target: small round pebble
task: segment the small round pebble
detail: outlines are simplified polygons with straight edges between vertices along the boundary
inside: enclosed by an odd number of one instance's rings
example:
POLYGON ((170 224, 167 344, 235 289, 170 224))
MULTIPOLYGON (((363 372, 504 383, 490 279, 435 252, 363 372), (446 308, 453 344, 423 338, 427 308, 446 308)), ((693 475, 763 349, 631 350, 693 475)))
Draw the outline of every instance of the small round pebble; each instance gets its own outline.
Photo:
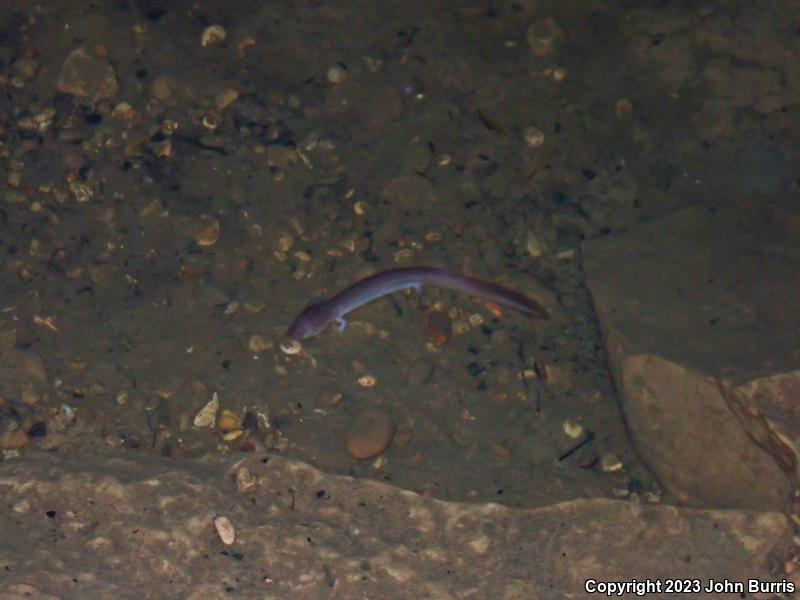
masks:
POLYGON ((525 128, 523 132, 523 136, 527 145, 531 148, 538 148, 542 146, 544 142, 545 138, 544 133, 540 130, 534 126, 530 126, 525 128))
POLYGON ((227 33, 223 27, 219 25, 210 25, 202 32, 201 43, 202 47, 207 47, 221 43, 226 39, 227 33))
POLYGON ((367 408, 356 414, 347 433, 345 443, 348 454, 355 459, 363 460, 375 457, 385 450, 392 440, 395 430, 395 425, 387 413, 379 408, 367 408))
POLYGON ((581 425, 570 419, 566 419, 562 426, 564 433, 568 436, 573 439, 577 439, 581 437, 584 433, 584 429, 581 425))
POLYGON ((334 65, 329 67, 326 74, 329 82, 333 84, 338 84, 343 82, 346 78, 347 74, 346 70, 342 67, 338 65, 334 65))

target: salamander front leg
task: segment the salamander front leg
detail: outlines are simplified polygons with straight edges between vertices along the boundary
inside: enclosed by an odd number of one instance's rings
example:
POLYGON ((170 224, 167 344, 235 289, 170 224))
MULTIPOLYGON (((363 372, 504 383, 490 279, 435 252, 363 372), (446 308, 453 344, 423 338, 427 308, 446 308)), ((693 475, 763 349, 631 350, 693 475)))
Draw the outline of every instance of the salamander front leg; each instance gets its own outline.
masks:
POLYGON ((339 332, 343 332, 347 326, 347 321, 342 317, 337 317, 336 319, 335 317, 335 322, 337 329, 339 332))

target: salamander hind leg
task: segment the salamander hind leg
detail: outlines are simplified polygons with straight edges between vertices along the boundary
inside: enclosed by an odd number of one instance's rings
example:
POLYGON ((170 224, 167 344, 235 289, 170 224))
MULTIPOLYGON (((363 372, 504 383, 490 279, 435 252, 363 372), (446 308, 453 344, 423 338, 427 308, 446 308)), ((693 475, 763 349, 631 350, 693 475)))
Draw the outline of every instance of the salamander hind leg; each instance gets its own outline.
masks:
POLYGON ((415 291, 417 303, 418 308, 424 309, 429 305, 428 298, 422 282, 420 282, 410 286, 410 289, 413 289, 415 291))
POLYGON ((338 331, 340 332, 344 331, 348 324, 346 320, 342 317, 338 317, 335 319, 335 323, 338 331))

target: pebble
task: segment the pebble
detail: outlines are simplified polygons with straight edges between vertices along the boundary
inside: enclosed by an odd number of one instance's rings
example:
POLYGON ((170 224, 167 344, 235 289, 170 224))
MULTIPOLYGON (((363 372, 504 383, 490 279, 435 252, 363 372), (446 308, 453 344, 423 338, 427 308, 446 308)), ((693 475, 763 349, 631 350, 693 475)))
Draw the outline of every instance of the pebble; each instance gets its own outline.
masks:
POLYGON ((87 98, 93 102, 111 98, 117 93, 118 85, 114 69, 109 61, 104 58, 95 58, 82 48, 78 48, 68 56, 62 66, 58 77, 57 88, 59 92, 82 98, 87 98))
POLYGON ((17 331, 13 328, 6 329, 0 329, 0 354, 13 351, 16 346, 17 338, 17 331))
POLYGON ((27 57, 23 57, 17 59, 12 65, 12 69, 15 76, 24 80, 28 80, 33 79, 39 67, 38 61, 32 58, 27 57))
POLYGON ((526 143, 530 148, 538 148, 543 145, 545 138, 544 133, 539 129, 533 126, 529 126, 524 129, 523 136, 526 143))
POLYGON ((215 105, 221 110, 225 109, 236 101, 240 97, 240 93, 236 90, 229 88, 227 88, 215 96, 215 105))
POLYGON ((276 245, 278 251, 283 252, 288 252, 292 247, 294 243, 294 238, 291 233, 284 232, 280 232, 277 238, 276 245))
POLYGON ((406 383, 412 387, 419 387, 428 383, 432 378, 434 370, 434 363, 424 359, 419 359, 411 364, 406 376, 406 383))
POLYGON ((225 545, 232 545, 235 541, 235 530, 233 525, 227 517, 223 516, 215 517, 214 524, 220 538, 225 545))
POLYGON ((223 440, 227 442, 234 441, 240 438, 244 432, 240 428, 236 430, 230 431, 223 435, 223 440))
POLYGON ((228 432, 240 429, 241 425, 241 420, 237 414, 228 409, 223 409, 218 421, 218 425, 219 429, 225 432, 228 432))
POLYGON ((293 340, 284 340, 280 345, 281 351, 288 355, 294 355, 299 354, 302 350, 302 346, 299 341, 293 340))
POLYGON ((255 334, 250 336, 248 343, 248 350, 257 354, 267 350, 271 350, 275 343, 270 339, 258 334, 255 334))
POLYGON ((613 453, 609 453, 604 455, 601 459, 601 467, 602 471, 611 473, 612 472, 617 472, 623 470, 623 464, 619 458, 613 453))
POLYGON ((270 167, 281 169, 287 169, 298 162, 298 153, 294 148, 273 145, 268 147, 266 151, 267 157, 267 162, 270 167))
POLYGON ((570 419, 566 419, 563 424, 562 427, 566 435, 573 439, 579 439, 583 434, 584 430, 582 426, 574 421, 570 419))
POLYGON ((198 294, 198 299, 204 307, 212 308, 224 306, 230 302, 230 293, 210 283, 203 286, 198 294))
POLYGON ((193 239, 198 246, 205 247, 213 246, 218 241, 220 233, 220 225, 218 219, 212 215, 203 214, 195 218, 178 218, 174 221, 176 230, 179 234, 193 239))
POLYGON ((327 69, 327 79, 330 83, 334 84, 338 84, 343 83, 347 76, 346 70, 342 67, 338 65, 333 65, 327 69))
POLYGON ((567 70, 561 67, 557 67, 551 70, 551 76, 555 82, 560 83, 566 79, 567 75, 567 70))
POLYGON ((151 85, 151 93, 153 97, 162 102, 170 100, 177 90, 178 84, 173 78, 165 75, 157 75, 154 79, 151 85))
POLYGON ((206 247, 214 245, 218 240, 220 232, 220 224, 216 217, 208 215, 201 215, 198 220, 197 224, 197 228, 194 234, 195 242, 202 247, 206 247))
POLYGON ((216 417, 220 407, 220 402, 218 394, 214 392, 211 399, 196 415, 194 419, 194 426, 198 428, 205 428, 212 427, 216 421, 216 417))
POLYGON ((140 122, 141 118, 139 112, 134 109, 131 104, 124 102, 119 102, 114 108, 111 114, 112 118, 119 120, 129 127, 132 127, 140 122))
POLYGON ((370 374, 366 374, 358 378, 358 383, 363 387, 371 387, 375 386, 377 382, 377 378, 370 374))
POLYGON ((618 101, 615 105, 615 111, 616 117, 620 120, 629 120, 633 112, 633 105, 631 100, 627 98, 623 98, 618 101))
POLYGON ((538 58, 542 58, 553 54, 565 37, 563 29, 557 23, 553 18, 545 18, 531 24, 526 33, 526 39, 533 55, 538 58))
POLYGON ((30 442, 28 435, 20 429, 12 431, 8 431, 1 435, 0 436, 0 448, 1 450, 21 448, 27 446, 30 442))
POLYGON ((222 43, 226 38, 227 34, 225 29, 219 25, 209 25, 203 32, 201 38, 201 47, 208 47, 222 43))
POLYGON ((245 467, 240 467, 236 472, 235 480, 236 480, 237 491, 240 493, 248 493, 254 491, 257 487, 257 480, 250 470, 245 467))
POLYGON ((348 454, 355 459, 364 460, 377 456, 387 448, 393 437, 395 430, 395 425, 388 414, 379 408, 367 408, 356 415, 351 423, 346 436, 345 444, 348 454))
POLYGON ((511 451, 503 445, 499 444, 494 444, 491 449, 491 455, 496 458, 502 460, 506 461, 510 459, 511 455, 511 451))
POLYGON ((546 243, 532 232, 528 232, 526 242, 526 248, 529 254, 533 258, 538 258, 542 256, 546 247, 546 243))

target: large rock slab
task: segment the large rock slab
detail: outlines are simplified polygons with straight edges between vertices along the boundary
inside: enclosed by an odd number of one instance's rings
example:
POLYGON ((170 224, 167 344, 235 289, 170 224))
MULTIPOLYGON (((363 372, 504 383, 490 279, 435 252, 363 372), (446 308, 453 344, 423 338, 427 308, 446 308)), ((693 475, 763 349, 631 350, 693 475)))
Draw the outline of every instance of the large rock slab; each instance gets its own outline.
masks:
POLYGON ((800 204, 796 198, 763 198, 691 208, 664 219, 646 223, 620 234, 585 242, 583 249, 587 282, 602 328, 609 361, 631 437, 641 455, 665 486, 682 501, 698 506, 786 510, 797 473, 800 432, 800 204))
MULTIPOLYGON (((539 509, 517 510, 494 504, 472 505, 439 501, 373 481, 325 474, 305 464, 275 456, 251 456, 205 465, 152 457, 88 457, 33 453, 0 464, 0 598, 140 598, 362 598, 513 599, 586 597, 585 582, 664 580, 677 577, 743 582, 749 578, 784 583, 782 567, 793 551, 789 521, 782 513, 688 509, 604 499, 582 499, 539 509), (224 545, 213 524, 217 517, 227 517, 235 531, 235 542, 224 545)), ((697 593, 692 598, 721 598, 725 594, 697 593)))

